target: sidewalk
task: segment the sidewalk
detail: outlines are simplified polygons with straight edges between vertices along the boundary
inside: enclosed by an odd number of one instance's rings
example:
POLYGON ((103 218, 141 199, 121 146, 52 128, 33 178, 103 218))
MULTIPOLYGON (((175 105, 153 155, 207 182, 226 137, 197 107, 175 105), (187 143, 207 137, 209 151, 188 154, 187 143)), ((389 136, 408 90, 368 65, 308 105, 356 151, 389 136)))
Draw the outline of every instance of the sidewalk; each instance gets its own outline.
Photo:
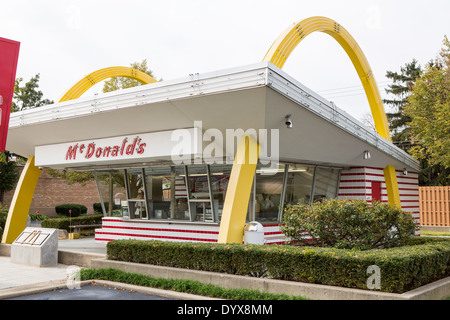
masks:
POLYGON ((46 282, 59 282, 67 280, 67 266, 63 265, 59 265, 47 267, 39 267, 23 265, 11 262, 10 257, 0 256, 0 292, 4 289, 21 286, 26 286, 46 282))
POLYGON ((80 238, 82 239, 66 240, 58 240, 58 250, 64 250, 81 252, 86 253, 93 253, 102 254, 106 255, 106 242, 96 242, 94 238, 80 238))
MULTIPOLYGON (((12 288, 22 286, 26 286, 35 285, 43 283, 54 282, 56 283, 65 282, 68 276, 68 265, 59 264, 55 266, 44 267, 40 267, 24 265, 12 262, 9 256, 0 256, 0 293, 4 289, 12 288)), ((95 242, 94 238, 82 238, 84 239, 68 240, 58 240, 58 250, 73 251, 84 253, 89 253, 106 254, 106 244, 95 242)))

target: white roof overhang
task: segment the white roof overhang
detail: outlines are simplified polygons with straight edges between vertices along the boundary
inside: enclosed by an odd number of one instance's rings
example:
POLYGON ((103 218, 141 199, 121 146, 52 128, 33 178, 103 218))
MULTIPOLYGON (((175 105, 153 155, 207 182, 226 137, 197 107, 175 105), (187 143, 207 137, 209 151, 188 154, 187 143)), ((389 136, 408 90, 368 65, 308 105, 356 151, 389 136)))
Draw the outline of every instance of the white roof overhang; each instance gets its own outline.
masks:
MULTIPOLYGON (((35 154, 35 147, 89 140, 194 127, 194 121, 202 121, 202 130, 217 129, 225 135, 226 129, 256 129, 279 130, 279 161, 320 164, 340 167, 357 166, 382 167, 393 165, 398 169, 419 170, 419 163, 409 155, 365 126, 330 102, 324 99, 270 63, 265 62, 253 65, 202 74, 196 74, 185 78, 161 82, 55 104, 11 114, 7 145, 7 150, 26 157, 35 154), (286 128, 284 121, 287 114, 291 115, 294 126, 290 129, 286 128), (367 149, 371 154, 371 159, 363 159, 363 153, 367 149)), ((165 159, 153 159, 160 162, 165 159)))

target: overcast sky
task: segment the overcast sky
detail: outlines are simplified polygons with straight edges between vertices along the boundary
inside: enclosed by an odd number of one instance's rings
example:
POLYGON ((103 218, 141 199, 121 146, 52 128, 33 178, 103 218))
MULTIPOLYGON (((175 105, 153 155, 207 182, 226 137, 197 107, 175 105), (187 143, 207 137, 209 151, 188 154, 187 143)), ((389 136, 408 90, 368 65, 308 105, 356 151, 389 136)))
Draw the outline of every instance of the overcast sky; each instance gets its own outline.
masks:
MULTIPOLYGON (((17 77, 23 77, 26 82, 37 73, 41 75, 40 87, 45 97, 56 101, 72 86, 84 76, 101 68, 120 65, 128 66, 133 62, 146 59, 157 77, 167 80, 185 77, 192 73, 202 73, 260 62, 275 39, 291 24, 312 16, 324 16, 335 20, 350 32, 362 49, 370 63, 382 95, 388 83, 385 74, 387 70, 397 71, 415 57, 422 66, 437 55, 441 47, 444 35, 450 36, 450 0, 385 0, 340 0, 291 1, 287 0, 226 0, 170 0, 158 1, 148 0, 106 1, 94 0, 84 1, 0 0, 0 36, 21 42, 17 77)), ((328 34, 314 33, 303 40, 285 64, 283 70, 301 82, 359 119, 370 110, 355 70, 342 48, 328 34)), ((92 94, 100 90, 95 88, 85 94, 92 94)))

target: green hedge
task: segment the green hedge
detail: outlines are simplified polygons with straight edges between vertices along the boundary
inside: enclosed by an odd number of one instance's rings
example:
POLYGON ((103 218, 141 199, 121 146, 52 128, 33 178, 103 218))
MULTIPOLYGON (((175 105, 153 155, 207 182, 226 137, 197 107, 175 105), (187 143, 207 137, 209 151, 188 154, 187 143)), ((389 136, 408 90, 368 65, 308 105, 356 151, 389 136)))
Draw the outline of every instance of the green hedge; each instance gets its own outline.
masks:
POLYGON ((103 216, 102 214, 96 214, 94 215, 86 216, 70 218, 51 218, 41 221, 41 227, 45 228, 49 228, 64 229, 70 232, 69 225, 82 225, 101 224, 103 216))
POLYGON ((63 204, 55 207, 55 210, 57 214, 59 214, 64 215, 68 217, 77 217, 81 215, 82 214, 86 214, 87 212, 87 207, 83 205, 79 204, 63 204), (71 213, 68 211, 71 210, 71 213))
POLYGON ((427 238, 413 238, 408 241, 409 245, 389 249, 359 250, 313 247, 297 247, 285 245, 252 245, 205 243, 171 242, 148 240, 116 240, 107 244, 107 251, 108 259, 165 266, 248 276, 269 278, 354 288, 367 289, 368 267, 372 265, 378 266, 381 271, 381 291, 399 293, 405 292, 450 275, 450 241, 427 238))
MULTIPOLYGON (((98 213, 102 213, 102 210, 101 203, 95 203, 94 202, 93 207, 94 212, 98 213)), ((109 202, 106 202, 104 203, 106 212, 108 212, 109 208, 109 202)), ((119 205, 114 204, 113 206, 113 210, 121 209, 121 206, 119 205)))

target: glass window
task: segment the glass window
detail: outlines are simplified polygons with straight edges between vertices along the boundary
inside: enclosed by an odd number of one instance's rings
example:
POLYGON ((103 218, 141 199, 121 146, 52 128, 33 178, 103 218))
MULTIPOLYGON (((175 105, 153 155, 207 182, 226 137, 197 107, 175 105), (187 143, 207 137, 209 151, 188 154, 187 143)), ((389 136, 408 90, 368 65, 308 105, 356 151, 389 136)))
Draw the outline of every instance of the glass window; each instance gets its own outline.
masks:
POLYGON ((335 198, 337 196, 337 192, 339 180, 340 169, 332 168, 323 168, 320 167, 316 168, 314 188, 314 194, 313 201, 319 201, 326 198, 327 199, 335 198))
POLYGON ((259 166, 256 171, 255 201, 255 219, 258 221, 278 221, 280 203, 283 189, 283 181, 285 168, 285 164, 279 164, 277 168, 268 168, 270 167, 259 166))
POLYGON ((166 166, 164 167, 155 167, 145 168, 145 176, 147 195, 147 206, 149 209, 150 215, 150 219, 164 219, 189 220, 189 215, 187 193, 184 172, 184 168, 181 166, 174 167, 166 166))
POLYGON ((228 187, 231 171, 232 165, 210 165, 211 188, 213 197, 213 204, 216 216, 216 221, 220 221, 222 214, 225 198, 228 187))
MULTIPOLYGON (((197 222, 220 222, 231 173, 232 165, 202 164, 198 165, 174 166, 162 166, 128 169, 123 171, 122 180, 127 191, 119 184, 113 183, 112 191, 99 184, 99 192, 104 195, 102 201, 113 201, 125 217, 133 219, 167 219, 197 222)), ((339 180, 340 169, 318 167, 296 164, 280 164, 274 168, 262 165, 257 166, 252 192, 250 197, 247 217, 247 221, 256 220, 262 222, 280 221, 283 207, 288 204, 309 203, 323 199, 336 197, 339 180)), ((104 177, 112 177, 116 181, 116 173, 107 173, 104 177)))
MULTIPOLYGON (((101 212, 103 212, 104 216, 122 216, 122 206, 124 200, 127 207, 126 201, 127 199, 125 187, 123 171, 112 171, 110 172, 95 172, 94 174, 99 194, 101 207, 101 212), (111 202, 113 205, 109 206, 111 202)), ((96 208, 94 209, 100 211, 100 208, 96 208)))
POLYGON ((203 164, 201 165, 193 165, 185 167, 188 179, 188 198, 191 221, 210 222, 217 221, 211 203, 210 183, 208 165, 203 164))
POLYGON ((125 182, 127 187, 128 207, 128 214, 130 218, 135 219, 147 219, 149 218, 146 201, 146 190, 144 180, 144 169, 131 169, 129 170, 125 170, 125 182))
POLYGON ((289 204, 308 203, 310 202, 314 175, 314 167, 310 166, 295 164, 289 164, 287 177, 286 182, 285 205, 289 204))

